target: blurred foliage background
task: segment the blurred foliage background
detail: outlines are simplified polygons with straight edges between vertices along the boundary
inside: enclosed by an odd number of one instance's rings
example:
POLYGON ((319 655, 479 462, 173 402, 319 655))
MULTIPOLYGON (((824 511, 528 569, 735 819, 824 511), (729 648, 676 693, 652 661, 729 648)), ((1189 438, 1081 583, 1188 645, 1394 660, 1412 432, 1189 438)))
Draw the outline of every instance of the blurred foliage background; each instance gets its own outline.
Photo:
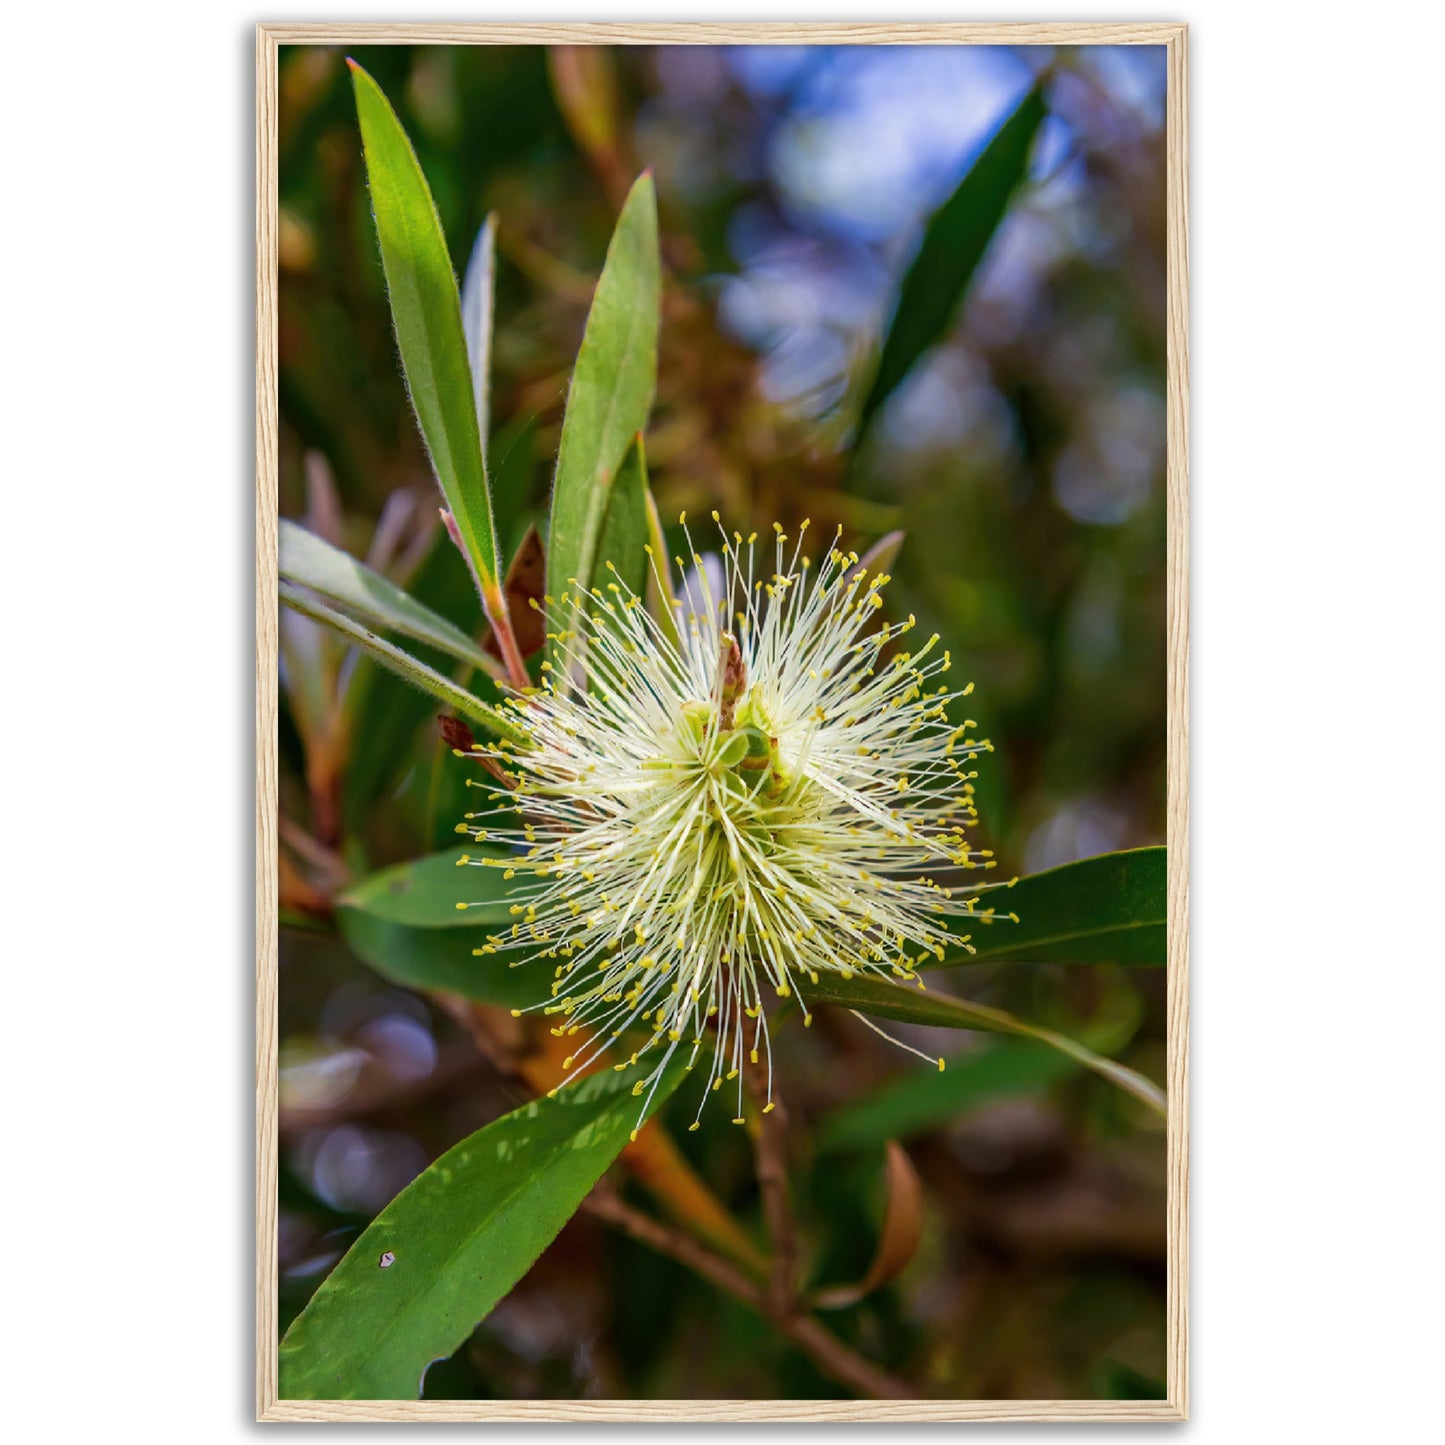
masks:
MULTIPOLYGON (((943 637, 977 690, 969 705, 998 750, 980 768, 980 839, 1012 874, 1165 839, 1164 51, 1155 48, 797 47, 567 49, 463 46, 355 51, 398 108, 432 188, 459 275, 485 215, 499 220, 490 463, 502 536, 511 548, 543 517, 568 378, 618 204, 643 165, 656 175, 666 275, 657 402, 647 440, 652 485, 663 515, 716 507, 740 529, 811 521, 860 549, 894 528, 907 532, 888 602, 943 637), (849 442, 894 294, 926 220, 1046 65, 1054 69, 1030 173, 951 328, 884 406, 860 448, 849 442)), ((929 1395, 946 1399, 1163 1396, 1165 1323, 1162 1129, 1099 1078, 979 1043, 946 1112, 920 1110, 908 1091, 938 1086, 846 1015, 825 1015, 816 1029, 790 1029, 783 1060, 810 1271, 823 1284, 862 1277, 879 1234, 885 1137, 902 1137, 924 1186, 925 1225, 916 1255, 897 1281, 833 1317, 838 1333, 929 1395)), ((363 1224, 437 1153, 525 1097, 445 1003, 392 989, 356 960, 328 925, 333 897, 352 877, 448 845, 465 803, 430 703, 289 612, 282 620, 281 1324, 285 1327, 363 1224)), ((434 486, 396 362, 347 70, 337 49, 283 46, 280 67, 280 450, 282 510, 373 563, 459 623, 480 621, 464 563, 439 534, 434 486)), ((760 1320, 668 1261, 580 1216, 457 1355, 428 1372, 426 1393, 454 1397, 826 1397, 840 1392, 760 1320)), ((983 965, 952 971, 946 985, 1087 1038, 1162 1077, 1162 971, 983 965)), ((682 1141, 701 1174, 751 1229, 758 1209, 747 1141, 716 1120, 682 1141)), ((960 1039, 897 1031, 957 1057, 960 1039)))

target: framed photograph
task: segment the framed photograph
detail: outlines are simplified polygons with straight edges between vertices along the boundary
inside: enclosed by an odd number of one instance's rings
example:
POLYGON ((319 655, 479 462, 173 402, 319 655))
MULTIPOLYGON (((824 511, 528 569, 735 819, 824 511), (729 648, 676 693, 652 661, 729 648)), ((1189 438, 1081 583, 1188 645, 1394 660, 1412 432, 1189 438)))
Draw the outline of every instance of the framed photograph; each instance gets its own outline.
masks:
POLYGON ((271 1420, 1182 1420, 1188 1417, 1187 36, 1183 25, 699 25, 262 25, 258 30, 257 379, 257 1412, 271 1420))

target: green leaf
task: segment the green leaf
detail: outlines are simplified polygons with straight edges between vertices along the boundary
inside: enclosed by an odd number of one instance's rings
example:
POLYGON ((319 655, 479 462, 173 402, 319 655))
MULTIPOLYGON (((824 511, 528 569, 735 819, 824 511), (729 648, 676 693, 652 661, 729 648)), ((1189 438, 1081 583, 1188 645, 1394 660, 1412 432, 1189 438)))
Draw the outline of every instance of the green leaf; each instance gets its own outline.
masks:
POLYGON ((501 713, 439 673, 314 596, 283 581, 278 589, 282 603, 307 616, 324 623, 400 677, 444 702, 463 716, 479 723, 496 733, 519 742, 526 741, 522 732, 501 713))
POLYGON ((416 990, 446 990, 480 1002, 523 1008, 548 999, 554 971, 548 961, 530 960, 513 969, 503 954, 475 956, 472 950, 513 921, 508 884, 502 868, 458 866, 460 857, 505 859, 508 855, 501 850, 477 846, 453 849, 383 870, 347 888, 336 900, 336 921, 347 943, 364 962, 391 981, 416 990), (457 909, 458 902, 468 902, 468 909, 457 909))
POLYGON ((313 591, 359 621, 379 630, 393 632, 433 647, 451 657, 495 674, 498 665, 465 633, 380 574, 313 533, 284 518, 279 523, 279 571, 282 579, 313 591))
MULTIPOLYGON (((1034 1093, 1081 1068, 1079 1060, 1045 1043, 1025 1038, 998 1037, 947 1058, 944 1072, 909 1067, 866 1096, 832 1111, 819 1124, 819 1148, 857 1148, 881 1145, 892 1139, 905 1139, 957 1117, 994 1098, 1034 1093)), ((1081 1042, 1093 1050, 1112 1055, 1134 1036, 1143 1018, 1143 1001, 1138 991, 1127 983, 1128 973, 1120 971, 1083 1029, 1081 1042)))
POLYGON ((492 343, 496 216, 490 213, 477 235, 464 277, 460 297, 463 330, 472 382, 474 406, 484 459, 489 435, 490 357, 492 343))
POLYGON ((1021 878, 1010 888, 987 892, 980 901, 1000 914, 997 921, 965 920, 959 925, 969 932, 974 954, 951 953, 944 963, 956 964, 980 961, 1028 961, 1078 964, 1101 963, 1165 966, 1167 959, 1167 850, 1163 847, 1148 847, 1097 856, 1021 878), (1017 914, 1018 923, 1009 922, 1008 913, 1017 914))
POLYGON ((1078 1068, 1076 1061, 1043 1043, 1021 1039, 1003 1039, 948 1058, 944 1072, 913 1068, 872 1094, 827 1116, 818 1130, 819 1149, 871 1147, 893 1139, 907 1139, 992 1099, 1033 1093, 1078 1068))
POLYGON ((655 193, 651 174, 645 172, 635 183, 625 203, 610 244, 571 381, 563 423, 552 501, 547 563, 548 591, 558 597, 575 577, 584 588, 591 584, 615 475, 630 444, 645 425, 655 390, 659 307, 661 289, 655 193))
MULTIPOLYGON (((818 1126, 819 1147, 862 1147, 912 1137, 993 1099, 1034 1093, 1082 1067, 1077 1058, 1035 1039, 1003 1038, 980 1040, 968 1052, 949 1055, 945 1070, 907 1068, 865 1095, 828 1113, 818 1126)), ((1079 1042, 1099 1053, 1114 1055, 1135 1037, 1144 1016, 1144 1001, 1129 970, 1109 968, 1099 982, 1104 985, 1079 1033, 1079 1042)))
MULTIPOLYGON (((363 657, 351 673, 343 698, 345 730, 349 743, 344 765, 343 816, 351 832, 363 830, 377 801, 397 787, 416 764, 418 733, 425 728, 424 757, 441 750, 436 723, 437 706, 429 692, 420 691, 380 664, 363 657)), ((430 548, 409 579, 406 590, 411 597, 445 619, 477 616, 475 585, 466 560, 443 529, 438 529, 430 548)), ((464 665, 458 668, 447 655, 423 644, 406 647, 416 660, 444 675, 488 705, 497 706, 494 677, 464 665)), ((436 846, 449 846, 456 838, 449 836, 436 846)), ((450 820, 455 824, 464 808, 450 820)))
POLYGON ((628 448, 614 482, 598 542, 593 585, 605 592, 614 575, 607 570, 610 562, 619 581, 635 595, 642 596, 645 590, 648 570, 645 549, 649 533, 648 488, 643 437, 639 433, 628 448))
POLYGON ((911 1023, 1005 1034, 1037 1040, 1059 1051, 1112 1082, 1162 1115, 1166 1112, 1165 1094, 1158 1086, 1135 1071, 1102 1056, 1077 1041, 1043 1027, 1022 1021, 1002 1010, 911 986, 907 987, 876 975, 857 973, 850 979, 838 974, 820 973, 819 980, 800 989, 810 1001, 837 1004, 859 1012, 911 1023))
POLYGON ((948 200, 929 219, 917 254, 905 275, 872 383, 861 408, 853 446, 858 448, 875 415, 925 351, 947 331, 1014 193, 1025 177, 1032 143, 1046 112, 1041 84, 1035 86, 998 130, 948 200))
MULTIPOLYGON (((535 1262, 620 1152, 639 1123, 643 1102, 631 1092, 640 1069, 625 1075, 606 1069, 526 1106, 468 1137, 423 1172, 380 1213, 326 1279, 287 1332, 279 1349, 280 1397, 294 1399, 410 1399, 419 1397, 427 1365, 453 1353, 535 1262)), ((680 1056, 664 1073, 646 1111, 650 1114, 666 1100, 684 1074, 680 1056)))
POLYGON ((471 373, 455 275, 430 189, 402 124, 374 79, 350 60, 376 226, 394 326, 408 389, 437 478, 456 523, 481 589, 495 588, 499 567, 471 373))

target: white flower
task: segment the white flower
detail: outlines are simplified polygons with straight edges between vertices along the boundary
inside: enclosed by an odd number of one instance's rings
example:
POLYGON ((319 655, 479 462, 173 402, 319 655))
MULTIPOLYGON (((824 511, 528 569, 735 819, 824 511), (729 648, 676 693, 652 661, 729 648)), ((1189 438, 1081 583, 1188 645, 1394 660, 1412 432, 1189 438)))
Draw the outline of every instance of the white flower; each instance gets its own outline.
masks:
POLYGON ((935 635, 913 654, 895 647, 916 623, 873 625, 887 579, 834 547, 816 570, 777 527, 771 566, 760 574, 753 538, 723 538, 722 582, 695 552, 686 595, 661 622, 617 579, 584 595, 575 583, 551 612, 569 620, 556 637, 567 675, 546 667, 544 688, 509 702, 529 742, 476 749, 504 766, 516 792, 459 828, 479 840, 512 845, 514 857, 464 860, 528 877, 514 897, 515 923, 478 953, 520 950, 518 961, 552 959, 554 1032, 580 1039, 567 1068, 576 1070, 638 1026, 648 1031, 622 1069, 653 1049, 657 1064, 633 1091, 642 1094, 680 1048, 694 1064, 713 1029, 709 1086, 737 1079, 739 1123, 744 1062, 765 1063, 772 1108, 768 1005, 796 997, 806 1026, 812 1019, 798 987, 827 973, 871 972, 913 981, 917 962, 953 942, 942 915, 972 911, 974 890, 942 887, 926 870, 989 867, 989 854, 969 849, 964 830, 975 820, 968 759, 990 746, 947 719, 945 705, 960 696, 940 680, 950 664, 935 635))

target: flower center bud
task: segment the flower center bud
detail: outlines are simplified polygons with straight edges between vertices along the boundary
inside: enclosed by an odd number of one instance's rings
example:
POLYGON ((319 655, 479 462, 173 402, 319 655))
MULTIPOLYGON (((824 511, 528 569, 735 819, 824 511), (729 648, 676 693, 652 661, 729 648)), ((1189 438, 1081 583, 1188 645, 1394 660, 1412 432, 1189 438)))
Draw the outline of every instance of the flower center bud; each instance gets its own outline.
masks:
POLYGON ((781 761, 777 738, 757 689, 747 689, 747 668, 736 642, 730 635, 724 635, 714 702, 690 701, 681 705, 678 728, 696 746, 698 759, 716 776, 725 776, 729 792, 740 797, 755 797, 762 791, 775 796, 789 780, 781 761))

